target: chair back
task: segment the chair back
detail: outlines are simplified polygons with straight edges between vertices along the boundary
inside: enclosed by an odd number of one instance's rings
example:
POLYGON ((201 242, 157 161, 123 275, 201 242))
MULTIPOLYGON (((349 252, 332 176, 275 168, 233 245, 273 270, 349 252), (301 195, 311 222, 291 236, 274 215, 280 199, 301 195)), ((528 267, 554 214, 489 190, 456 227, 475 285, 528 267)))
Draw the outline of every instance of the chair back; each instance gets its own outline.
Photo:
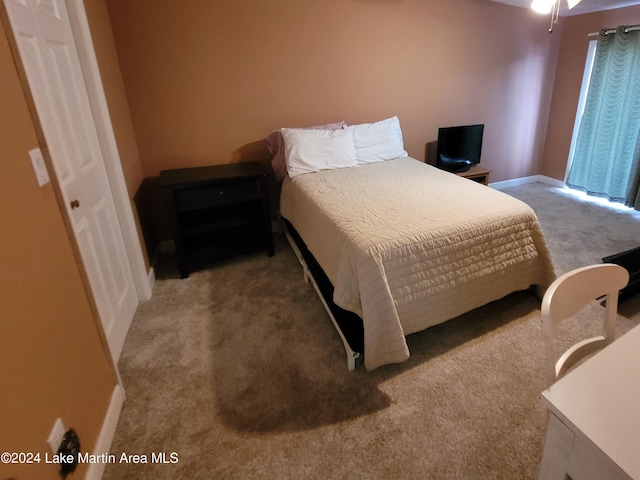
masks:
POLYGON ((545 369, 548 387, 552 384, 581 359, 593 352, 611 343, 615 337, 615 325, 617 316, 618 296, 620 290, 626 286, 629 280, 629 274, 625 268, 614 264, 597 264, 576 269, 564 274, 553 282, 544 295, 541 308, 542 332, 545 342, 545 369), (554 336, 559 323, 575 315, 591 302, 606 297, 606 305, 603 323, 602 335, 586 339, 574 345, 564 352, 557 360, 554 348, 554 336))

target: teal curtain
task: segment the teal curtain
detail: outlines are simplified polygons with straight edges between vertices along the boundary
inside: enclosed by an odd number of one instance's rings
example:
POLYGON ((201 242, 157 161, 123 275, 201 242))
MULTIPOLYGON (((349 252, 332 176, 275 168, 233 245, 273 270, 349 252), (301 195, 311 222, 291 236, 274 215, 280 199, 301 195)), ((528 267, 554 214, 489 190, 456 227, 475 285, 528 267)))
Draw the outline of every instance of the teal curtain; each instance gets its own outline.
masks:
POLYGON ((634 159, 633 164, 631 168, 632 176, 625 204, 637 210, 640 210, 640 134, 638 134, 638 139, 635 147, 633 159, 634 159))
POLYGON ((573 159, 567 182, 567 186, 595 195, 631 205, 637 204, 636 208, 640 208, 638 193, 640 158, 640 31, 628 31, 626 26, 619 26, 614 33, 606 34, 605 28, 600 32, 583 116, 580 123, 573 159))

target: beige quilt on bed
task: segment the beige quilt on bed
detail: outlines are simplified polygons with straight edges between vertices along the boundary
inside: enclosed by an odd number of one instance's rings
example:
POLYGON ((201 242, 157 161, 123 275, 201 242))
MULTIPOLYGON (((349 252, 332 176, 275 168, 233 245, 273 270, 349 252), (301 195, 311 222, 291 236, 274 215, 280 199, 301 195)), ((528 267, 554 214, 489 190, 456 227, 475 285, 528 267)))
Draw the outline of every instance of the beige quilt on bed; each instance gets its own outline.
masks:
POLYGON ((364 363, 368 371, 385 364, 402 362, 410 356, 404 336, 443 322, 515 291, 526 289, 532 285, 548 286, 555 278, 552 262, 537 218, 532 209, 522 202, 494 189, 440 170, 410 157, 355 167, 311 173, 285 180, 282 186, 280 210, 283 217, 291 222, 334 285, 334 302, 343 308, 357 313, 364 322, 364 363))

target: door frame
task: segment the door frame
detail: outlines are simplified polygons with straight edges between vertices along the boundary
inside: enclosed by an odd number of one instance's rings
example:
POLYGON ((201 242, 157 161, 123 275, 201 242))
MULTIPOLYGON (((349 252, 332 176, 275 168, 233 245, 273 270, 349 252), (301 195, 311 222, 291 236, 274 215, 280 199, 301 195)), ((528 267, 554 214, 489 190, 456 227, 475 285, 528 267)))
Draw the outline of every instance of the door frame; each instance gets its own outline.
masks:
POLYGON ((151 297, 156 277, 152 266, 147 273, 144 256, 125 180, 120 157, 106 99, 83 0, 64 0, 67 8, 76 47, 92 113, 95 123, 109 183, 124 241, 128 260, 139 302, 148 301, 151 297))
POLYGON ((597 40, 590 40, 586 57, 581 87, 574 124, 568 157, 564 177, 564 184, 566 184, 572 164, 580 125, 586 104, 586 99, 591 78, 591 75, 595 59, 595 55, 597 44, 597 40))

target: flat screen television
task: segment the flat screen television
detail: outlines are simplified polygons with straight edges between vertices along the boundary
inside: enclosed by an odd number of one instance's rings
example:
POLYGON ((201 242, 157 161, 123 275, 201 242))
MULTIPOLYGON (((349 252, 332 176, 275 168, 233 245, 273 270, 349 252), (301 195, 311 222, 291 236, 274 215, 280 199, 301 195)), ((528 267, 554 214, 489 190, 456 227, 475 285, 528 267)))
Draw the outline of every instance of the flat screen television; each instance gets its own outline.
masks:
POLYGON ((483 136, 484 124, 444 127, 439 128, 438 134, 436 167, 452 172, 463 172, 468 170, 474 165, 480 163, 483 136))

